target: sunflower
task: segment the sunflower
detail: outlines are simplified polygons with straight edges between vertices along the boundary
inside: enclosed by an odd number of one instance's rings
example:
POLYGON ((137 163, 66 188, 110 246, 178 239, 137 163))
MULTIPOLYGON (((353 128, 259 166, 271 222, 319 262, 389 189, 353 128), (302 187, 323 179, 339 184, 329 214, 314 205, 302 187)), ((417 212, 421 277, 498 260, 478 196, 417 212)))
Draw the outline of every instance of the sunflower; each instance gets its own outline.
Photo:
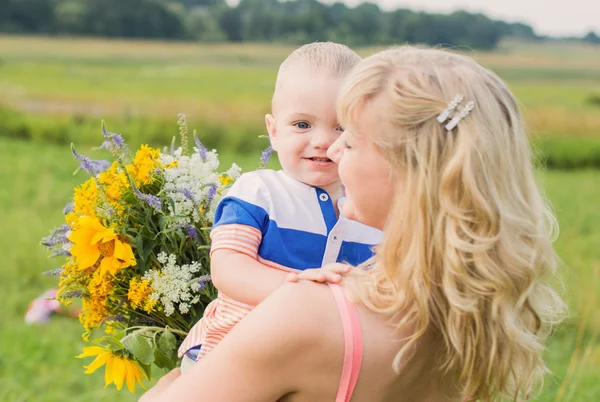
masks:
POLYGON ((82 358, 92 356, 97 356, 95 360, 87 366, 83 366, 86 368, 85 374, 91 374, 104 365, 106 365, 105 374, 105 388, 110 384, 114 383, 118 390, 121 390, 124 382, 131 393, 135 393, 135 385, 136 380, 142 388, 146 389, 142 382, 142 378, 149 379, 137 362, 127 359, 127 358, 114 355, 110 350, 97 346, 83 347, 83 353, 75 357, 82 358))
POLYGON ((69 240, 74 243, 71 249, 71 253, 76 259, 80 269, 85 269, 94 265, 102 255, 103 256, 100 266, 102 272, 114 274, 119 270, 126 267, 136 265, 136 260, 130 245, 121 241, 112 228, 105 228, 97 217, 83 217, 79 219, 78 228, 74 230, 69 237, 69 240))

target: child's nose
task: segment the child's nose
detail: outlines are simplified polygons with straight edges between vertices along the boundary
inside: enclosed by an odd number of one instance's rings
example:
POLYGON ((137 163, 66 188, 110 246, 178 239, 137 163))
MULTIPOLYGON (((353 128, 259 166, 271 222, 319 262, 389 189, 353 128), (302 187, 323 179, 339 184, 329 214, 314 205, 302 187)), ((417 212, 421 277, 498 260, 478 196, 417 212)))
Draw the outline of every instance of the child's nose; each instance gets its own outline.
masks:
POLYGON ((311 138, 311 144, 314 148, 323 149, 327 150, 336 139, 335 135, 328 132, 328 130, 315 130, 311 138))

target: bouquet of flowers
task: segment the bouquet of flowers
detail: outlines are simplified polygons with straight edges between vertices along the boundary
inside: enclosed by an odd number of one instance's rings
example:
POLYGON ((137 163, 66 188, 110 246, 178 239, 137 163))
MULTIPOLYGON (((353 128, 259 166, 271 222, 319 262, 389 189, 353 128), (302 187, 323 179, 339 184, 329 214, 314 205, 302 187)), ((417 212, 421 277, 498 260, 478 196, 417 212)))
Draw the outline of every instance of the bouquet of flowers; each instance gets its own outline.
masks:
MULTIPOLYGON (((220 172, 217 152, 207 150, 194 134, 195 145, 191 151, 188 144, 188 131, 184 115, 179 115, 180 147, 175 147, 175 140, 163 151, 142 145, 133 155, 121 135, 102 130, 105 141, 100 148, 110 151, 115 161, 97 161, 80 154, 72 147, 72 154, 91 177, 74 190, 73 202, 64 208, 66 223, 56 228, 42 242, 53 254, 65 258, 61 268, 46 273, 60 276, 57 301, 68 306, 75 297, 81 300, 81 312, 79 319, 85 330, 83 337, 88 342, 93 332, 103 332, 93 346, 85 347, 79 358, 97 356, 86 368, 88 374, 105 365, 105 385, 114 383, 120 391, 124 383, 132 393, 136 382, 143 387, 142 378, 150 379, 152 365, 169 370, 177 366, 177 349, 190 329, 202 315, 205 307, 217 295, 210 281, 209 234, 216 205, 242 171, 235 163, 226 172, 220 172)), ((267 161, 268 152, 263 155, 263 164, 267 161)))

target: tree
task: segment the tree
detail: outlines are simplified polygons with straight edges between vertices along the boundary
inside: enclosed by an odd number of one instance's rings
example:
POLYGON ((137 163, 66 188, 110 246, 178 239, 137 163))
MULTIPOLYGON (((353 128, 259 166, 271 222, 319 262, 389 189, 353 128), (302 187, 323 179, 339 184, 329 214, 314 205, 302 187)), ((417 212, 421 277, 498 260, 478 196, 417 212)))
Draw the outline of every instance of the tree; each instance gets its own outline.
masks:
POLYGON ((185 27, 186 31, 191 38, 201 41, 210 42, 225 41, 227 38, 225 34, 221 29, 217 20, 207 9, 194 8, 196 9, 191 9, 185 18, 185 27))
POLYGON ((600 44, 600 38, 595 32, 591 31, 588 34, 583 37, 583 41, 588 43, 595 44, 600 44))
MULTIPOLYGON (((314 0, 241 0, 237 6, 229 6, 225 0, 0 0, 0 32, 56 33, 141 38, 191 39, 205 41, 282 41, 300 43, 321 40, 330 40, 355 45, 402 43, 447 44, 480 48, 493 48, 504 35, 528 39, 538 38, 532 28, 526 24, 495 21, 481 14, 473 14, 462 11, 447 15, 419 12, 403 9, 387 12, 383 11, 374 3, 363 3, 352 9, 340 1, 330 5, 314 0)), ((597 44, 598 36, 591 31, 583 40, 597 44)))
POLYGON ((11 23, 25 32, 40 33, 50 33, 54 31, 55 24, 54 17, 54 6, 52 2, 48 0, 12 0, 9 6, 11 23))
POLYGON ((218 18, 219 25, 221 29, 225 34, 228 40, 231 41, 238 42, 244 40, 243 30, 244 31, 242 24, 243 24, 241 11, 237 7, 231 8, 228 7, 221 12, 218 18))
POLYGON ((58 3, 55 10, 55 14, 57 31, 61 33, 74 34, 83 34, 87 33, 85 24, 84 23, 87 12, 86 4, 80 0, 66 0, 58 3))

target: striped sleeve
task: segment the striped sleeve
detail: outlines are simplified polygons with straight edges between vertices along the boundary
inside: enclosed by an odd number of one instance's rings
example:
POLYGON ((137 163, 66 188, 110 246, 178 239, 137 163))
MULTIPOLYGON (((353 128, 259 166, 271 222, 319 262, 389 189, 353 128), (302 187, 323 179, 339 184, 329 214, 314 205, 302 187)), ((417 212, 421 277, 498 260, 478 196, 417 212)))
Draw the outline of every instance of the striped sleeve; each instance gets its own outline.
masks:
POLYGON ((257 229, 251 226, 240 224, 227 224, 217 226, 211 233, 211 254, 217 250, 222 249, 229 249, 246 255, 254 259, 258 259, 258 249, 261 242, 262 236, 261 232, 257 229))

